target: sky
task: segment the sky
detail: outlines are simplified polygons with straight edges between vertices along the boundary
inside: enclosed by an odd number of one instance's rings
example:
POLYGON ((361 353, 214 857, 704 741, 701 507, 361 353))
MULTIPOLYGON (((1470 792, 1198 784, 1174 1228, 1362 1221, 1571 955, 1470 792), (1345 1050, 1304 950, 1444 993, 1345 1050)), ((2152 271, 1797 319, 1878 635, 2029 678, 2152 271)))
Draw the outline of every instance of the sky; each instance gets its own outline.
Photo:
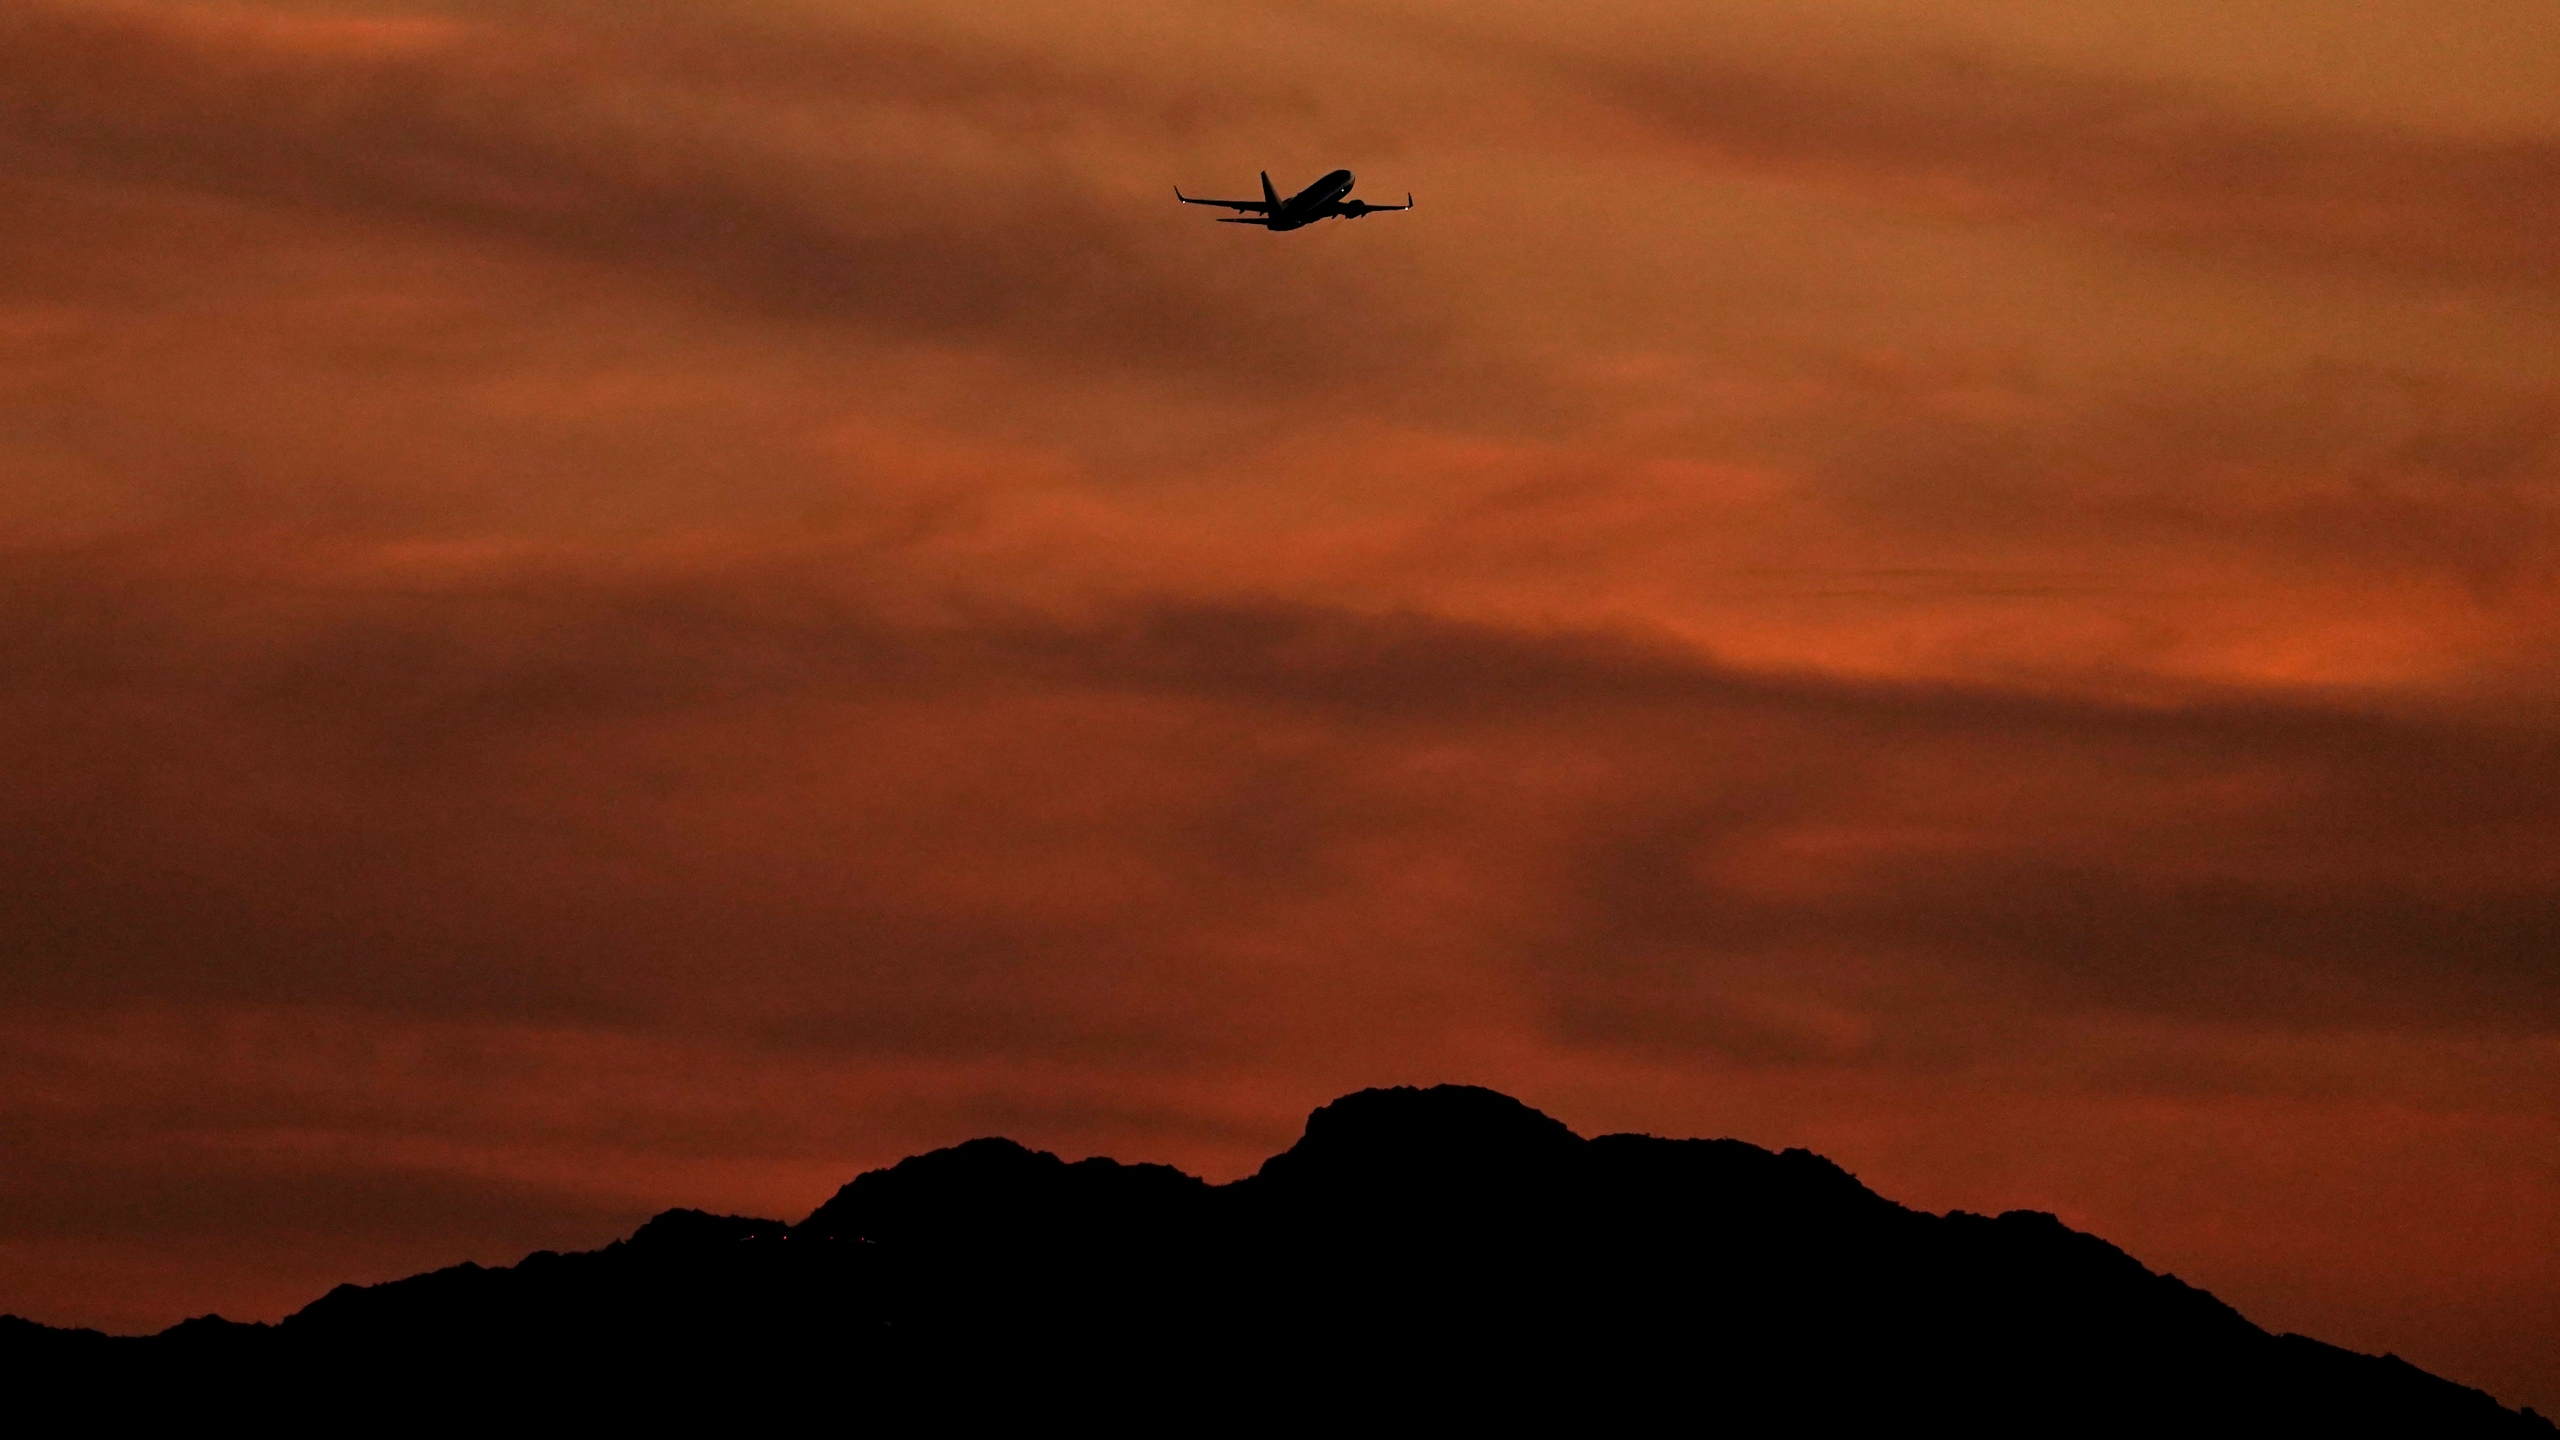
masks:
POLYGON ((1096 0, 10 0, 0 17, 0 794, 0 1311, 134 1332, 203 1312, 274 1320, 338 1283, 601 1243, 675 1204, 798 1218, 858 1171, 982 1133, 1233 1179, 1288 1144, 1313 1106, 1369 1084, 1490 1084, 1575 1126, 1813 1147, 1907 1205, 2054 1211, 2250 1315, 2560 1411, 2560 84, 2560 14, 2544 0, 1914 0, 1274 3, 1096 0), (1294 189, 1339 166, 1411 212, 1267 235, 1173 200, 1294 189))

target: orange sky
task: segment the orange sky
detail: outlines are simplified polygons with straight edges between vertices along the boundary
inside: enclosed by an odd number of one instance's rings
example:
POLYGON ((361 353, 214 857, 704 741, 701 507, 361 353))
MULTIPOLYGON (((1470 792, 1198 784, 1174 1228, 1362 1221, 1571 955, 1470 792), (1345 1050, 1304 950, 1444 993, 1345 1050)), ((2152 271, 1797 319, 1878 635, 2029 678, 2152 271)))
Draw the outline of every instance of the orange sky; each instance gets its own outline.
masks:
POLYGON ((1575 1124, 1813 1146, 1908 1204, 2057 1210, 2251 1315, 2560 1408, 2560 22, 2542 0, 1831 0, 1794 4, 967 4, 749 0, 13 3, 0 12, 0 744, 0 1310, 133 1330, 207 1310, 272 1319, 336 1282, 599 1242, 677 1203, 799 1216, 858 1169, 982 1132, 1233 1177, 1290 1141, 1307 1108, 1368 1083, 1489 1083, 1575 1124), (1262 236, 1172 203, 1346 166, 1413 214, 1262 236))

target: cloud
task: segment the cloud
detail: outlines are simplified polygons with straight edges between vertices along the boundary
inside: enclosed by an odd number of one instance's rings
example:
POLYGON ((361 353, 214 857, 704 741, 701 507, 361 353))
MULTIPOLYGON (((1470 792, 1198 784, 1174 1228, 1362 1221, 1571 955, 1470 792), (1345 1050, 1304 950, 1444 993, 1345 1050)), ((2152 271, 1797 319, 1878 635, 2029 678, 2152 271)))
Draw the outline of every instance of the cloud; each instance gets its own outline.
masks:
POLYGON ((1976 51, 1824 53, 1789 64, 1697 54, 1674 45, 1652 55, 1517 51, 1514 63, 1578 89, 1656 136, 1715 165, 1848 186, 1959 216, 2065 226, 2143 243, 2195 247, 2277 263, 2345 263, 2418 275, 2544 286, 2560 278, 2560 143, 2520 136, 2457 137, 2281 114, 2205 85, 2062 69, 1976 51))
MULTIPOLYGON (((315 558, 285 550, 242 572, 157 577, 147 556, 17 586, 7 726, 53 770, 10 801, 17 993, 28 1001, 254 998, 273 1003, 374 1003, 515 1018, 744 1027, 867 1050, 1223 1050, 1272 1043, 1236 1005, 1280 980, 1170 997, 1156 983, 1287 933, 1424 907, 1463 928, 1443 938, 1464 975, 1523 965, 1589 1028, 1601 996, 1641 1009, 1716 975, 1772 978, 1800 960, 1861 956, 1872 1012, 1948 984, 1987 1006, 2250 1017, 2259 1024, 2552 1031, 2550 866, 2527 851, 2560 786, 2535 732, 2245 697, 2163 706, 1733 670, 1666 640, 1236 598, 1170 597, 1061 612, 962 600, 937 621, 889 613, 794 557, 600 569, 509 559, 432 589, 378 583, 302 608, 315 558), (1455 889, 1444 903, 1398 894, 1426 862, 1455 889), (802 733, 792 752, 758 751, 777 730, 802 733)), ((1359 941, 1325 967, 1388 961, 1359 941)))
POLYGON ((1204 257, 1192 233, 1160 224, 1153 185, 1141 220, 1128 184, 1097 181, 1087 129, 1110 141, 1149 141, 1285 103, 1241 87, 1171 92, 989 45, 957 52, 916 40, 819 29, 769 33, 666 22, 600 30, 571 23, 296 18, 268 12, 32 3, 0 21, 0 136, 27 164, 508 243, 653 275, 694 295, 783 319, 1291 389, 1379 383, 1446 359, 1446 324, 1351 267, 1268 250, 1239 270, 1232 248, 1204 257), (1360 344, 1334 343, 1332 315, 1361 314, 1360 344))

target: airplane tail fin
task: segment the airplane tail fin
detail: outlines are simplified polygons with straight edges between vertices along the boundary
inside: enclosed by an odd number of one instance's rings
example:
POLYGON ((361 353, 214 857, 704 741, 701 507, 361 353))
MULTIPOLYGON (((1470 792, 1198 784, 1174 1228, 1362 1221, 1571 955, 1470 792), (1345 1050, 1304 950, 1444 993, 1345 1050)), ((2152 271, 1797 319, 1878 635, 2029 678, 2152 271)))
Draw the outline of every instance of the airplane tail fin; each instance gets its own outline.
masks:
POLYGON ((1276 214, 1279 206, 1279 199, 1267 172, 1261 172, 1261 179, 1263 195, 1266 203, 1271 207, 1271 211, 1276 214))

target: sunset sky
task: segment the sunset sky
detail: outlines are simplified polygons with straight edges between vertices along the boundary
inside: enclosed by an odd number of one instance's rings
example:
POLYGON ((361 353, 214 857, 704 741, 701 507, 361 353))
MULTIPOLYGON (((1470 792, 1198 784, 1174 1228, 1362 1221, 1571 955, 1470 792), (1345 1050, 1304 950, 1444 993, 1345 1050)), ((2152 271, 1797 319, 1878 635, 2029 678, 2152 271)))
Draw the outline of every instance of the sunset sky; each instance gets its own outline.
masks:
POLYGON ((1574 1125, 1813 1147, 1908 1205, 2053 1211, 2283 1330, 2299 1330, 2560 1411, 2560 20, 2549 0, 1861 0, 1224 4, 1103 0, 8 0, 0 9, 0 1024, 0 1311, 130 1332, 204 1312, 273 1320, 339 1282, 600 1243, 674 1204, 798 1218, 859 1170, 982 1133, 1235 1178, 1290 1142, 1313 1105, 1373 1083, 1490 1084, 1574 1125), (1266 235, 1173 200, 1299 187, 1337 166, 1413 212, 1266 235))

